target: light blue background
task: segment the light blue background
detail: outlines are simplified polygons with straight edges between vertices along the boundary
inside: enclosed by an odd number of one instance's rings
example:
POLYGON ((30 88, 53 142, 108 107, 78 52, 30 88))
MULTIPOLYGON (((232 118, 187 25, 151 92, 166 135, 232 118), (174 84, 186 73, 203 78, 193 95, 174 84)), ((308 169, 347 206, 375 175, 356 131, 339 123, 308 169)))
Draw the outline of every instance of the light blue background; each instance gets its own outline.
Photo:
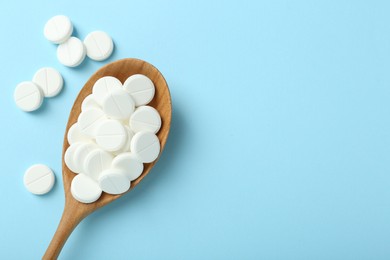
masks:
POLYGON ((150 62, 161 70, 169 84, 173 102, 173 122, 168 144, 158 164, 142 183, 128 195, 88 217, 74 232, 63 249, 60 259, 390 259, 390 1, 208 1, 69 1, 8 1, 2 4, 0 11, 1 50, 0 125, 1 166, 0 197, 0 259, 39 259, 45 251, 61 216, 64 200, 61 176, 61 150, 65 125, 73 102, 79 90, 92 73, 108 62, 127 57, 136 57, 150 62), (41 31, 47 19, 58 14, 68 15, 74 23, 77 36, 83 38, 91 31, 98 29, 108 32, 117 44, 114 55, 106 62, 85 61, 80 67, 72 69, 63 66, 56 60, 56 47, 45 40, 41 31), (36 113, 23 113, 14 106, 12 95, 17 82, 31 79, 36 70, 44 66, 52 66, 61 72, 66 82, 63 92, 57 97, 45 100, 43 107, 36 113), (34 196, 25 190, 22 180, 24 170, 34 163, 45 163, 55 170, 57 181, 54 189, 46 196, 34 196))

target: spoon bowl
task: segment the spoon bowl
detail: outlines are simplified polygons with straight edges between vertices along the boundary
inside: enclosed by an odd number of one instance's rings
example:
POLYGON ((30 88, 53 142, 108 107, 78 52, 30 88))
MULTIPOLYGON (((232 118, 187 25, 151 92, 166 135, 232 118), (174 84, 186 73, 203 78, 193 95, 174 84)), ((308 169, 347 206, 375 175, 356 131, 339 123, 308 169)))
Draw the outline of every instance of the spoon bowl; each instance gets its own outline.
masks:
MULTIPOLYGON (((81 111, 81 105, 86 96, 92 93, 92 89, 95 82, 99 79, 105 76, 112 76, 118 78, 122 83, 130 76, 137 74, 142 74, 151 79, 155 86, 155 95, 152 101, 148 104, 156 109, 160 113, 162 124, 157 136, 161 145, 160 156, 166 143, 170 128, 171 120, 171 99, 168 86, 162 74, 152 65, 139 59, 128 58, 109 63, 100 69, 89 79, 81 90, 75 101, 70 113, 69 119, 66 127, 63 148, 63 158, 66 150, 69 146, 67 135, 69 128, 76 122, 81 111)), ((69 170, 63 159, 62 161, 62 173, 65 195, 65 205, 62 217, 53 238, 48 247, 43 259, 57 259, 67 239, 76 226, 87 216, 96 210, 126 194, 112 195, 103 192, 100 198, 95 202, 87 204, 80 202, 73 198, 70 189, 72 181, 76 174, 69 170)), ((131 182, 131 186, 127 193, 140 183, 144 177, 148 174, 158 159, 151 163, 145 163, 143 172, 137 179, 131 182)))

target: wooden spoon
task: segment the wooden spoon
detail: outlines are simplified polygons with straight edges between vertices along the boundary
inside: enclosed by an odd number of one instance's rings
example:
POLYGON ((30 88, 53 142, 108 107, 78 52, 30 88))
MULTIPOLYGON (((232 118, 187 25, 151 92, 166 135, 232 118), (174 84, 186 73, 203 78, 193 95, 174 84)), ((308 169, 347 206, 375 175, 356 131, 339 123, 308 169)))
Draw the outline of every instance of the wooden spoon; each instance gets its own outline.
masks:
MULTIPOLYGON (((92 93, 92 88, 95 82, 102 77, 107 76, 113 76, 123 82, 130 76, 136 74, 142 74, 150 78, 153 82, 155 86, 155 97, 149 105, 154 107, 160 114, 162 120, 162 124, 161 128, 157 134, 161 144, 161 152, 166 143, 170 128, 171 120, 171 98, 167 84, 161 73, 152 65, 142 60, 127 58, 110 63, 100 69, 89 79, 81 90, 73 105, 66 128, 63 146, 63 156, 69 145, 67 138, 67 133, 70 127, 76 122, 81 110, 81 106, 82 102, 86 96, 92 93)), ((70 188, 72 180, 76 175, 71 171, 67 167, 62 159, 63 177, 63 181, 65 193, 65 206, 61 220, 52 240, 43 258, 44 259, 57 259, 57 258, 67 239, 78 224, 87 216, 96 210, 121 197, 124 194, 116 195, 111 195, 104 193, 96 202, 88 204, 81 203, 74 199, 70 192, 70 188)), ((145 164, 143 172, 139 178, 132 182, 129 191, 139 184, 144 177, 148 174, 156 162, 145 164)))

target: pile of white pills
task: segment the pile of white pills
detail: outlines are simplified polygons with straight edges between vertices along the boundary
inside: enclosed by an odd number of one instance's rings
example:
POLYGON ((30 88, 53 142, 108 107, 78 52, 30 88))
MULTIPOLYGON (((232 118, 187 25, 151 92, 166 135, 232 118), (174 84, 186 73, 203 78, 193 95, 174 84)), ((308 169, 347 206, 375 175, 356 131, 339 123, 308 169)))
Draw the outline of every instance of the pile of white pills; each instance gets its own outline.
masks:
POLYGON ((92 93, 83 100, 80 114, 76 123, 69 128, 67 138, 70 145, 64 156, 64 160, 68 168, 78 175, 74 177, 71 186, 71 193, 76 200, 85 203, 91 203, 97 200, 103 191, 109 194, 120 194, 126 192, 130 187, 131 182, 139 177, 143 171, 143 163, 151 163, 157 158, 160 152, 160 143, 156 134, 161 126, 161 118, 157 110, 147 104, 154 98, 155 88, 153 83, 147 76, 137 74, 129 77, 123 84, 115 77, 107 76, 96 81, 93 87, 92 93))
POLYGON ((61 75, 58 71, 53 68, 46 67, 38 70, 33 77, 32 81, 26 81, 19 83, 15 89, 14 94, 14 100, 17 106, 22 110, 28 112, 34 111, 38 109, 41 105, 43 101, 44 97, 53 97, 59 94, 63 87, 63 79, 61 75))
POLYGON ((100 31, 95 31, 88 34, 83 42, 76 37, 72 36, 73 30, 73 25, 69 18, 63 15, 57 15, 48 20, 44 28, 44 35, 49 41, 55 44, 59 44, 57 48, 57 57, 60 63, 69 67, 75 67, 81 64, 85 58, 86 54, 91 60, 101 61, 107 59, 112 54, 114 47, 112 39, 107 33, 100 31))

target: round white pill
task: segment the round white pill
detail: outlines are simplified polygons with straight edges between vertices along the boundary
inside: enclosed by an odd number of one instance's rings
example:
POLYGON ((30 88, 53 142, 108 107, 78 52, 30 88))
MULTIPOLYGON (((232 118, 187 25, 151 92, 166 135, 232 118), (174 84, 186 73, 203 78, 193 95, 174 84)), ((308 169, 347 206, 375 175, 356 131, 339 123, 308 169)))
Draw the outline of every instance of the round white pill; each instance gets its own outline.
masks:
POLYGON ((77 147, 74 152, 74 164, 79 173, 80 172, 85 172, 84 165, 85 160, 89 153, 90 153, 97 148, 96 144, 92 143, 83 143, 77 147))
POLYGON ((85 173, 91 177, 92 178, 96 180, 101 173, 102 172, 107 169, 110 168, 113 158, 113 156, 109 153, 101 149, 95 149, 87 155, 84 164, 85 173))
POLYGON ((143 170, 143 163, 139 161, 139 159, 134 154, 130 153, 122 153, 115 157, 112 162, 112 166, 113 168, 117 168, 123 170, 125 174, 130 181, 132 181, 139 177, 142 174, 143 170))
POLYGON ((40 87, 45 97, 53 97, 60 93, 62 89, 63 85, 63 79, 60 73, 56 70, 54 68, 46 67, 47 68, 42 68, 36 72, 34 76, 32 81, 38 86, 40 87))
POLYGON ((44 28, 44 36, 50 41, 56 44, 59 44, 65 42, 71 35, 73 31, 73 26, 70 20, 67 16, 61 15, 57 15, 48 20, 44 28))
POLYGON ((106 120, 99 124, 96 130, 96 143, 105 150, 110 152, 119 150, 125 145, 127 137, 126 135, 126 131, 123 125, 119 122, 115 120, 106 120))
POLYGON ((153 99, 155 92, 155 88, 153 82, 147 77, 141 74, 136 74, 131 76, 127 79, 123 85, 125 90, 130 94, 134 101, 136 106, 146 105, 147 104, 153 99))
POLYGON ((67 149, 64 155, 64 161, 69 170, 70 170, 75 173, 80 173, 79 168, 81 168, 77 166, 77 163, 75 159, 77 159, 75 156, 75 152, 78 148, 79 146, 83 144, 84 143, 76 142, 78 143, 71 144, 67 149))
POLYGON ((98 184, 98 183, 88 176, 84 174, 79 174, 73 178, 71 185, 71 192, 73 197, 80 202, 85 203, 90 203, 94 202, 100 198, 102 191, 98 184))
POLYGON ((147 131, 151 132, 156 133, 158 132, 161 126, 161 118, 157 110, 150 106, 141 106, 136 109, 136 111, 131 115, 130 119, 129 124, 133 132, 147 131))
POLYGON ((82 132, 83 133, 90 136, 95 136, 96 127, 101 123, 101 121, 105 119, 105 116, 103 111, 99 109, 93 108, 81 112, 78 118, 78 123, 79 127, 82 132))
POLYGON ((29 191, 34 194, 39 195, 45 194, 51 190, 53 186, 55 181, 55 177, 53 172, 50 168, 45 165, 41 164, 36 164, 27 169, 24 175, 24 184, 28 191, 29 191))
POLYGON ((120 194, 126 192, 130 187, 130 182, 122 170, 118 169, 107 169, 106 171, 102 172, 98 180, 100 188, 105 192, 109 194, 120 194))
POLYGON ((100 105, 97 103, 92 94, 88 95, 83 101, 81 106, 81 110, 84 111, 91 108, 96 108, 101 109, 100 105))
POLYGON ((82 132, 80 128, 78 123, 77 122, 71 126, 68 131, 67 136, 68 143, 71 145, 77 142, 91 142, 92 140, 91 138, 83 133, 82 132))
POLYGON ((66 66, 71 67, 75 67, 81 64, 85 57, 86 56, 86 52, 85 48, 83 44, 78 38, 74 37, 70 37, 68 40, 60 44, 57 48, 57 57, 60 62, 61 63, 66 66))
POLYGON ((94 98, 98 104, 102 105, 105 98, 107 94, 113 90, 117 89, 122 87, 122 83, 116 78, 111 76, 105 76, 96 81, 93 87, 92 93, 94 98))
POLYGON ((103 110, 107 116, 114 119, 123 120, 128 119, 133 112, 134 112, 135 106, 133 99, 130 96, 127 92, 122 89, 119 88, 114 90, 107 94, 103 101, 103 105, 102 106, 103 110))
POLYGON ((107 33, 100 31, 95 31, 88 34, 85 39, 84 42, 87 52, 87 56, 93 60, 100 61, 107 59, 112 53, 114 48, 114 45, 112 39, 107 33))
POLYGON ((14 92, 14 99, 17 106, 24 111, 29 112, 36 110, 40 107, 43 101, 43 94, 42 94, 40 89, 39 88, 35 83, 26 81, 17 85, 14 92))
POLYGON ((132 139, 131 144, 131 151, 136 155, 139 160, 145 163, 149 163, 153 161, 158 157, 160 150, 160 144, 159 140, 156 135, 151 132, 143 131, 136 133, 132 139))

